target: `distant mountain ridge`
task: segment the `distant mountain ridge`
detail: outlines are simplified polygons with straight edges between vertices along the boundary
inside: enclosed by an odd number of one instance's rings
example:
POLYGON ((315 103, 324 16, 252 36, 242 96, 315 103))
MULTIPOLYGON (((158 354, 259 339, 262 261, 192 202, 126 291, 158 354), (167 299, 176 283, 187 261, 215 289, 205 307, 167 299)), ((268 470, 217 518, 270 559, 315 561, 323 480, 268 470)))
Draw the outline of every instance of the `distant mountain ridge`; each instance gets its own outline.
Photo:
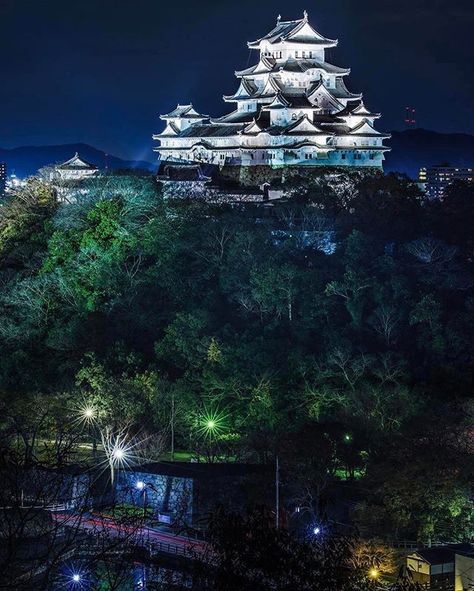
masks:
POLYGON ((403 131, 392 131, 392 138, 386 142, 392 148, 391 152, 387 153, 384 168, 385 172, 403 172, 412 178, 417 178, 420 167, 444 163, 448 163, 454 166, 474 168, 474 136, 460 133, 450 134, 440 133, 423 129, 410 129, 403 131))
POLYGON ((6 162, 8 174, 14 172, 20 177, 35 175, 40 167, 63 162, 71 158, 77 152, 85 160, 95 165, 100 169, 108 168, 114 170, 127 168, 152 170, 156 169, 156 165, 146 161, 125 160, 83 143, 72 144, 37 146, 25 146, 9 149, 0 148, 0 161, 6 162))
MULTIPOLYGON (((410 129, 403 131, 392 131, 392 138, 387 143, 393 150, 386 155, 386 162, 384 168, 386 172, 402 172, 413 178, 417 178, 420 167, 448 162, 454 166, 474 167, 474 135, 457 133, 453 134, 447 134, 421 129, 410 129)), ((156 170, 157 165, 146 161, 125 160, 109 154, 106 156, 105 152, 84 143, 42 146, 27 146, 10 149, 0 148, 0 161, 6 161, 9 173, 14 171, 20 178, 36 174, 39 168, 47 165, 66 161, 78 152, 81 157, 102 169, 107 165, 112 170, 127 168, 135 169, 140 168, 151 171, 156 170)))

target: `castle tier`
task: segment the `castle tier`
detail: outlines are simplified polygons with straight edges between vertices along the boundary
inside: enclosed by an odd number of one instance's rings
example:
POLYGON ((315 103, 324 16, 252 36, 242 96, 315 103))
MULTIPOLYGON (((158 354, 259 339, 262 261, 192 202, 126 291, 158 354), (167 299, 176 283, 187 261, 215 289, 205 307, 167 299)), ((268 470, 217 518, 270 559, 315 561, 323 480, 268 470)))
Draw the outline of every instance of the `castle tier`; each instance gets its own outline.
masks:
POLYGON ((325 50, 336 46, 338 42, 324 37, 311 26, 306 12, 301 20, 283 21, 278 17, 276 25, 268 34, 256 41, 248 43, 248 48, 259 51, 259 61, 255 66, 234 73, 241 83, 233 95, 223 97, 226 102, 235 104, 235 109, 227 115, 217 118, 199 114, 191 105, 179 105, 171 112, 160 117, 167 123, 165 129, 152 137, 161 144, 154 150, 160 154, 161 162, 202 163, 224 166, 345 166, 381 168, 385 151, 389 150, 382 141, 390 136, 375 129, 374 122, 381 114, 369 112, 362 100, 362 95, 350 93, 344 82, 351 70, 332 65, 326 61, 325 50))

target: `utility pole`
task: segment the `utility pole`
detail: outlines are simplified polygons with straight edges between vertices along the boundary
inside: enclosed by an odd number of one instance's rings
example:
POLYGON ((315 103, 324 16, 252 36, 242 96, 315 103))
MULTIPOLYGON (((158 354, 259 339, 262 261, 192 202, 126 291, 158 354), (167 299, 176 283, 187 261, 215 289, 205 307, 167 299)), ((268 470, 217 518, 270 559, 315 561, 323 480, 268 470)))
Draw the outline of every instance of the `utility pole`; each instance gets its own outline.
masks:
POLYGON ((280 472, 279 463, 279 459, 277 455, 276 459, 275 474, 275 481, 276 503, 276 529, 279 529, 279 506, 280 502, 279 493, 280 483, 279 470, 280 472))
POLYGON ((174 461, 174 431, 175 411, 175 403, 174 392, 172 392, 171 403, 171 460, 174 461))

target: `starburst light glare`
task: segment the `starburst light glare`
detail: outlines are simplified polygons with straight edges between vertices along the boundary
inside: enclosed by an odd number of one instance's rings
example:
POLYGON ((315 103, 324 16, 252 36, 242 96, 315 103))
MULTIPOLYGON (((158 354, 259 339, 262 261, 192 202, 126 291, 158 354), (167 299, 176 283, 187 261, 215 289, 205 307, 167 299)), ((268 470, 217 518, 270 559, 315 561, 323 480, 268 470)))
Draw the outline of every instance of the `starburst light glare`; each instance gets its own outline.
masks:
POLYGON ((92 404, 86 401, 82 401, 84 402, 75 407, 74 412, 74 422, 80 425, 89 425, 96 422, 98 418, 98 411, 96 407, 92 404))
POLYGON ((120 448, 114 448, 112 452, 112 456, 115 460, 119 461, 123 460, 125 453, 124 449, 120 448))
POLYGON ((137 449, 143 442, 130 437, 127 427, 120 430, 114 433, 110 428, 100 432, 103 447, 106 458, 106 462, 109 466, 112 484, 114 481, 116 470, 133 465, 138 460, 137 449))
POLYGON ((379 573, 379 572, 376 568, 372 568, 369 573, 371 578, 376 579, 378 577, 379 573))
POLYGON ((200 434, 210 439, 219 437, 227 429, 226 420, 228 415, 217 409, 204 409, 200 416, 198 418, 198 422, 197 429, 200 434))
POLYGON ((112 483, 114 482, 115 472, 122 468, 129 468, 138 463, 142 463, 150 460, 143 455, 146 439, 140 439, 130 434, 129 427, 125 426, 118 430, 114 430, 109 427, 99 430, 100 436, 105 456, 102 464, 110 469, 110 476, 112 483))

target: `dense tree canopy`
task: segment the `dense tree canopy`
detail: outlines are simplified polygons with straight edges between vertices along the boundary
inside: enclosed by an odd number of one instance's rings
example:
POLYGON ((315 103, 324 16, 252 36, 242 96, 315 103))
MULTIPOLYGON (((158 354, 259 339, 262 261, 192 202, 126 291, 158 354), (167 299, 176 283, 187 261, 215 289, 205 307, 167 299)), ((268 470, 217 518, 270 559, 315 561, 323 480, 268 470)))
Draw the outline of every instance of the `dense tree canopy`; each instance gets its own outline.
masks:
MULTIPOLYGON (((4 204, 0 212, 0 385, 3 406, 50 397, 93 397, 117 417, 148 433, 168 432, 172 403, 175 414, 177 445, 213 457, 234 457, 268 462, 277 452, 283 459, 287 499, 301 500, 310 489, 319 493, 309 504, 316 515, 333 480, 348 477, 355 505, 352 517, 362 527, 394 535, 462 539, 473 532, 469 485, 472 479, 472 393, 474 361, 473 189, 454 185, 443 202, 424 202, 415 185, 395 176, 368 178, 346 192, 302 190, 284 203, 272 207, 216 205, 183 201, 165 201, 151 178, 114 177, 93 187, 77 203, 59 206, 47 186, 34 181, 4 204), (219 430, 211 436, 198 427, 200 418, 210 413, 219 421, 219 430)), ((3 413, 3 421, 15 420, 12 413, 3 413)))

